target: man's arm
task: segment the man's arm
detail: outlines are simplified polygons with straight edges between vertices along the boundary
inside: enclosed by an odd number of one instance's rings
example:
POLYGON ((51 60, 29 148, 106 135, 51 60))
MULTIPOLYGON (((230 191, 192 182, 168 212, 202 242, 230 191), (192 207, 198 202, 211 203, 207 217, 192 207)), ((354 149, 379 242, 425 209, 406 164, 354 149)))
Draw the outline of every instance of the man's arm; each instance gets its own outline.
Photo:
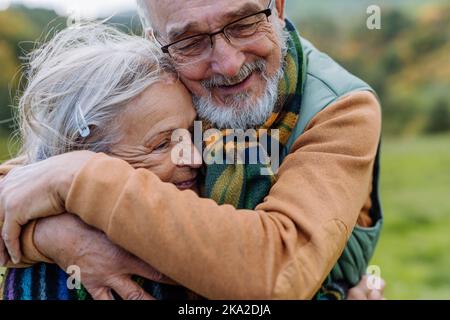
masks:
MULTIPOLYGON (((369 193, 374 160, 380 135, 380 109, 375 97, 368 93, 356 93, 337 102, 317 115, 304 133, 293 146, 293 150, 280 167, 278 179, 267 198, 254 210, 237 210, 228 205, 218 206, 214 201, 200 198, 190 191, 179 192, 173 185, 163 183, 147 170, 135 170, 125 162, 100 155, 87 160, 70 185, 70 191, 60 187, 56 193, 66 202, 66 208, 81 217, 85 222, 102 230, 115 242, 178 282, 209 298, 311 298, 322 283, 341 253, 369 193)), ((27 217, 20 217, 19 225, 46 211, 40 208, 27 217)), ((58 214, 58 204, 48 210, 53 214, 58 214)))
POLYGON ((71 187, 66 204, 69 211, 77 213, 86 222, 106 232, 112 240, 151 264, 175 280, 201 294, 211 298, 311 298, 318 289, 340 255, 370 191, 373 166, 380 135, 380 115, 379 106, 374 96, 368 93, 357 93, 340 101, 316 116, 304 134, 295 144, 292 152, 281 165, 277 181, 265 201, 253 211, 236 209, 229 205, 219 206, 212 200, 201 199, 191 192, 180 192, 173 185, 161 183, 155 175, 145 170, 135 170, 124 162, 101 155, 90 161, 77 176, 71 187))

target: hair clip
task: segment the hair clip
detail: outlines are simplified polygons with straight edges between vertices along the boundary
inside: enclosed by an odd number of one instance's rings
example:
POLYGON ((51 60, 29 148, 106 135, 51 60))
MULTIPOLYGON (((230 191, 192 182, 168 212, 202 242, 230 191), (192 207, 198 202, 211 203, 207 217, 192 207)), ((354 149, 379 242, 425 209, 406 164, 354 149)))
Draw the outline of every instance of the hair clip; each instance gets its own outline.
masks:
POLYGON ((85 126, 86 127, 79 128, 79 132, 81 136, 81 137, 86 138, 90 135, 90 131, 89 127, 85 126))
POLYGON ((76 120, 78 128, 78 131, 81 137, 83 138, 87 138, 90 134, 91 132, 86 120, 79 105, 77 105, 77 115, 76 120), (81 125, 80 123, 81 121, 81 125))

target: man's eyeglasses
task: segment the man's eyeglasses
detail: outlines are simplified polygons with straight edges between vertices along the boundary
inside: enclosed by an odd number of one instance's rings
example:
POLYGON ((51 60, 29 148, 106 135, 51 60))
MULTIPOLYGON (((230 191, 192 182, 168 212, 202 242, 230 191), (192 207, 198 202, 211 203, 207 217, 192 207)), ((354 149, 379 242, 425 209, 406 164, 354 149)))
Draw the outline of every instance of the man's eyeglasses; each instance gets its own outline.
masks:
POLYGON ((195 63, 205 59, 210 55, 214 44, 213 39, 216 35, 223 34, 226 40, 230 43, 236 46, 242 46, 256 41, 260 39, 265 35, 267 24, 272 13, 274 0, 270 0, 268 7, 264 10, 255 13, 241 18, 228 24, 218 31, 213 33, 206 33, 190 36, 161 47, 162 52, 170 55, 176 62, 183 64, 195 63))

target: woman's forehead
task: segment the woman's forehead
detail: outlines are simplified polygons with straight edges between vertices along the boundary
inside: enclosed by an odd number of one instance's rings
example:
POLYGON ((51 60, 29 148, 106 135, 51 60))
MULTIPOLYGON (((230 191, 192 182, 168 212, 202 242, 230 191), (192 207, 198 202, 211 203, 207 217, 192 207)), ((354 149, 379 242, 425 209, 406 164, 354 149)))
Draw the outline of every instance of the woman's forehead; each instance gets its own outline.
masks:
POLYGON ((182 127, 189 126, 196 116, 191 97, 186 88, 178 81, 174 82, 162 82, 156 83, 145 90, 140 97, 130 102, 121 118, 122 123, 128 128, 133 131, 138 131, 145 130, 158 132, 165 131, 174 130, 182 127))

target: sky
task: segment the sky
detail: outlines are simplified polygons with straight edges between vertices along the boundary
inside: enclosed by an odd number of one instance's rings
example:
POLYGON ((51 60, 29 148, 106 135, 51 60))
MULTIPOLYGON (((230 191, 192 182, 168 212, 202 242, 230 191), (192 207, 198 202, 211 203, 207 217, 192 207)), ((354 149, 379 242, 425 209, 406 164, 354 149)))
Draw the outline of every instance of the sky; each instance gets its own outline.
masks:
POLYGON ((76 14, 83 18, 94 18, 106 16, 124 11, 136 9, 136 5, 134 0, 0 0, 0 10, 5 10, 12 4, 23 4, 32 8, 41 7, 54 9, 58 14, 68 16, 76 14))

